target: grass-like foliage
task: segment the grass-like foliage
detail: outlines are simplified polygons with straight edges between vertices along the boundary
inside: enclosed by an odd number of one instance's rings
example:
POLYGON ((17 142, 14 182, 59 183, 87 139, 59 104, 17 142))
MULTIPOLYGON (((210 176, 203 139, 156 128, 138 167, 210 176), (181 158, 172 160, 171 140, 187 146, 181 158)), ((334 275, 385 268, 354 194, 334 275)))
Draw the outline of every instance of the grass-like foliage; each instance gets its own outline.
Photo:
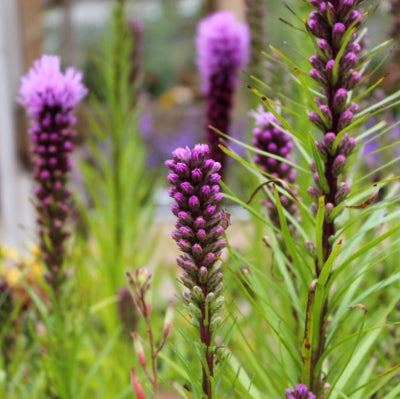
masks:
MULTIPOLYGON (((398 266, 400 238, 398 119, 400 92, 393 90, 382 96, 379 91, 387 79, 383 69, 392 42, 388 41, 368 50, 368 19, 376 10, 374 2, 357 0, 304 0, 282 4, 281 29, 286 33, 282 47, 263 44, 248 76, 249 129, 240 141, 212 125, 204 129, 213 133, 214 145, 221 139, 218 151, 236 163, 221 179, 221 167, 206 144, 176 149, 167 163, 175 227, 156 218, 154 197, 159 178, 146 167, 146 154, 137 124, 141 109, 141 90, 134 57, 136 43, 127 19, 126 2, 116 0, 100 53, 93 56, 96 70, 85 108, 88 131, 81 146, 77 169, 83 185, 72 188, 76 211, 67 226, 71 236, 57 242, 59 221, 52 209, 64 209, 63 222, 67 220, 67 209, 38 191, 36 195, 48 218, 39 221, 41 246, 24 258, 0 246, 0 399, 172 398, 201 399, 400 399, 400 270, 398 266), (63 248, 63 269, 54 269, 54 248, 63 248), (56 285, 48 276, 63 270, 56 285), (228 174, 231 169, 241 176, 231 185, 236 176, 228 174), (166 303, 174 296, 174 305, 166 303)), ((260 15, 266 15, 266 0, 245 1, 254 11, 248 15, 261 30, 260 15)), ((47 113, 37 113, 36 140, 49 141, 47 113)), ((50 194, 49 175, 37 173, 35 178, 50 194)), ((40 169, 48 160, 41 145, 35 145, 40 169)), ((63 118, 56 117, 60 137, 66 136, 63 118)), ((38 99, 28 84, 31 105, 38 99)), ((222 40, 218 52, 225 55, 222 40)), ((45 85, 39 74, 37 84, 45 85)))

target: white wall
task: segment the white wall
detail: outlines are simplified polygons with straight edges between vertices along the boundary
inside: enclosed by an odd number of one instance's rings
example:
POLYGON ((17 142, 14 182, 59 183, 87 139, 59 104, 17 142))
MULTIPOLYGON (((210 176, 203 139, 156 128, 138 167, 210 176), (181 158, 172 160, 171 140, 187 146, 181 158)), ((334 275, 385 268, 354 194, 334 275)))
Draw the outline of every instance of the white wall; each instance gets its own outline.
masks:
POLYGON ((21 247, 26 239, 27 232, 32 213, 29 201, 30 184, 24 178, 17 163, 15 116, 16 98, 20 81, 22 60, 20 45, 18 2, 14 0, 0 0, 0 205, 1 241, 7 245, 21 247))

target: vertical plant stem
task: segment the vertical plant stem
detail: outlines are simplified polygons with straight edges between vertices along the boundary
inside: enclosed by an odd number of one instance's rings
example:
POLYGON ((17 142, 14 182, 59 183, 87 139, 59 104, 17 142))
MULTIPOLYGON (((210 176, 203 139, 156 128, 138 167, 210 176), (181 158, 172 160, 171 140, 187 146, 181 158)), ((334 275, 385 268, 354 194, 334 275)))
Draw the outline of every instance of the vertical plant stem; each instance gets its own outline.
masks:
POLYGON ((144 309, 144 317, 146 325, 147 337, 148 335, 151 356, 152 370, 152 378, 151 382, 154 388, 158 388, 157 362, 157 351, 154 344, 154 340, 150 316, 146 310, 147 306, 145 302, 144 296, 143 295, 141 299, 142 305, 142 309, 144 309))
MULTIPOLYGON (((212 399, 212 390, 211 379, 214 373, 213 366, 214 368, 214 354, 212 348, 212 342, 213 338, 212 333, 209 326, 210 318, 209 312, 204 302, 201 307, 200 332, 200 338, 205 347, 204 350, 206 365, 202 367, 203 379, 203 390, 206 395, 208 399, 212 399)), ((206 289, 203 287, 203 292, 207 293, 206 289)))
MULTIPOLYGON (((122 193, 121 186, 121 149, 123 132, 123 128, 121 124, 123 117, 121 113, 122 107, 122 97, 121 88, 119 82, 119 77, 122 73, 121 68, 121 60, 119 55, 123 53, 124 27, 124 1, 119 1, 115 9, 114 32, 114 50, 113 54, 114 58, 114 64, 112 80, 113 100, 113 106, 112 113, 113 121, 112 125, 113 139, 112 147, 113 179, 113 197, 114 230, 113 234, 114 244, 114 252, 115 262, 117 266, 115 269, 117 272, 120 270, 119 266, 123 257, 122 248, 123 227, 122 223, 121 206, 122 193)), ((118 289, 118 277, 114 275, 113 282, 113 290, 118 289)))
MULTIPOLYGON (((312 347, 311 360, 311 375, 310 388, 312 392, 319 393, 321 389, 321 381, 322 365, 316 367, 325 349, 326 335, 326 322, 328 307, 328 296, 326 296, 323 303, 321 315, 319 320, 314 321, 318 323, 317 342, 316 348, 312 347)), ((336 205, 336 196, 338 189, 338 179, 333 172, 333 166, 334 160, 337 154, 332 155, 327 153, 324 170, 325 176, 328 186, 328 191, 325 195, 325 204, 330 203, 336 205)), ((323 264, 327 261, 332 251, 332 246, 330 239, 334 236, 336 232, 334 219, 328 221, 325 217, 322 228, 322 238, 323 264)), ((338 124, 339 115, 333 113, 332 127, 332 131, 336 132, 339 131, 338 124)), ((323 265, 319 265, 316 261, 316 278, 320 276, 323 265)), ((332 95, 328 97, 328 106, 332 111, 334 108, 332 95)), ((328 92, 335 93, 340 87, 329 87, 328 92)))

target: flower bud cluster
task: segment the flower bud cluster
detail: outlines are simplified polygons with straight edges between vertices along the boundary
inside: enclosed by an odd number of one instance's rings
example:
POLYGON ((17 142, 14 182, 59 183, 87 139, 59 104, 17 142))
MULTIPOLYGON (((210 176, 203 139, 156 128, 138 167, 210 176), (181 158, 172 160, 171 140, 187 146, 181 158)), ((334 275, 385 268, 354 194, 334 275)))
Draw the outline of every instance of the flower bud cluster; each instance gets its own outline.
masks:
MULTIPOLYGON (((276 117, 270 112, 266 112, 261 105, 257 111, 253 111, 249 114, 255 118, 255 127, 253 131, 254 138, 253 145, 260 150, 278 156, 287 160, 293 162, 290 154, 293 147, 293 143, 290 136, 282 132, 279 127, 280 123, 276 117)), ((296 169, 284 161, 262 154, 255 154, 254 161, 259 167, 263 171, 269 174, 273 177, 293 185, 296 178, 296 169)), ((280 195, 280 200, 283 206, 293 215, 298 212, 297 204, 284 195, 280 195)), ((277 225, 279 225, 279 218, 278 218, 275 204, 271 200, 263 200, 270 213, 271 220, 277 225)))
POLYGON ((287 398, 285 399, 316 399, 316 396, 310 391, 309 390, 307 386, 303 384, 298 384, 295 388, 294 390, 290 389, 285 390, 287 398))
POLYGON ((203 19, 199 24, 196 37, 197 57, 197 64, 201 79, 204 93, 206 97, 206 139, 210 146, 211 158, 221 163, 224 168, 225 154, 218 148, 220 135, 207 126, 211 126, 228 135, 231 122, 231 113, 233 102, 233 96, 239 70, 247 64, 249 56, 250 36, 249 30, 247 25, 235 19, 232 13, 225 11, 219 11, 203 19))
POLYGON ((74 107, 88 92, 81 82, 82 74, 72 68, 68 68, 65 73, 61 73, 59 57, 55 56, 44 55, 36 61, 28 74, 23 77, 19 93, 19 101, 26 109, 32 121, 29 133, 31 137, 34 169, 34 179, 38 182, 35 190, 36 202, 37 220, 44 260, 48 270, 47 278, 54 286, 58 285, 62 277, 61 271, 63 260, 64 242, 68 234, 65 227, 68 211, 68 201, 70 194, 66 187, 68 173, 71 168, 70 154, 73 149, 73 141, 75 134, 70 128, 77 122, 72 113, 74 107))
POLYGON ((218 259, 226 243, 222 236, 229 223, 223 212, 219 210, 219 205, 223 197, 219 187, 221 165, 210 158, 209 146, 197 144, 193 149, 187 148, 178 148, 172 153, 173 159, 165 162, 171 172, 168 176, 168 180, 173 185, 168 194, 176 201, 172 208, 172 212, 178 219, 175 225, 176 229, 172 235, 183 254, 177 258, 177 262, 183 271, 181 281, 188 291, 185 295, 193 320, 201 325, 205 320, 209 320, 211 331, 218 320, 216 313, 221 306, 221 296, 223 288, 221 266, 218 259))
POLYGON ((310 0, 310 4, 316 9, 310 13, 309 19, 306 25, 309 32, 317 38, 318 53, 309 59, 311 66, 310 76, 320 84, 322 96, 315 99, 318 111, 309 113, 309 118, 323 133, 323 139, 315 144, 325 163, 325 176, 329 188, 322 189, 318 175, 313 167, 315 187, 310 188, 310 194, 314 197, 327 194, 329 207, 335 206, 345 199, 348 190, 338 186, 337 179, 344 170, 348 157, 355 147, 357 141, 345 134, 338 146, 336 141, 338 134, 352 123, 354 116, 358 110, 358 105, 349 101, 351 90, 359 83, 361 76, 357 69, 359 65, 361 47, 358 41, 358 34, 349 30, 355 30, 365 21, 362 13, 357 9, 363 0, 338 0, 334 1, 310 0))

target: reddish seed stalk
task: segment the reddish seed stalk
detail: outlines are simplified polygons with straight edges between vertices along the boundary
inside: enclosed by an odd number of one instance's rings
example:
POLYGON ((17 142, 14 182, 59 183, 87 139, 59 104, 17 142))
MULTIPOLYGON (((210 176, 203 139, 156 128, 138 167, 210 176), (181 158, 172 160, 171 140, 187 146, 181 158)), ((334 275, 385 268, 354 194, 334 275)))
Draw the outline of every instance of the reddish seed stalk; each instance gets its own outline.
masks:
POLYGON ((150 273, 143 269, 137 269, 134 274, 128 272, 127 275, 132 288, 133 300, 139 313, 143 317, 146 327, 146 333, 150 350, 151 367, 151 371, 148 370, 144 351, 140 343, 140 338, 137 332, 132 333, 135 343, 135 347, 139 362, 148 380, 155 391, 158 389, 159 379, 158 380, 157 358, 165 344, 171 328, 172 318, 172 303, 170 303, 167 310, 161 339, 157 347, 155 344, 154 333, 151 318, 151 304, 147 299, 147 295, 151 289, 151 285, 150 281, 151 277, 150 273))

